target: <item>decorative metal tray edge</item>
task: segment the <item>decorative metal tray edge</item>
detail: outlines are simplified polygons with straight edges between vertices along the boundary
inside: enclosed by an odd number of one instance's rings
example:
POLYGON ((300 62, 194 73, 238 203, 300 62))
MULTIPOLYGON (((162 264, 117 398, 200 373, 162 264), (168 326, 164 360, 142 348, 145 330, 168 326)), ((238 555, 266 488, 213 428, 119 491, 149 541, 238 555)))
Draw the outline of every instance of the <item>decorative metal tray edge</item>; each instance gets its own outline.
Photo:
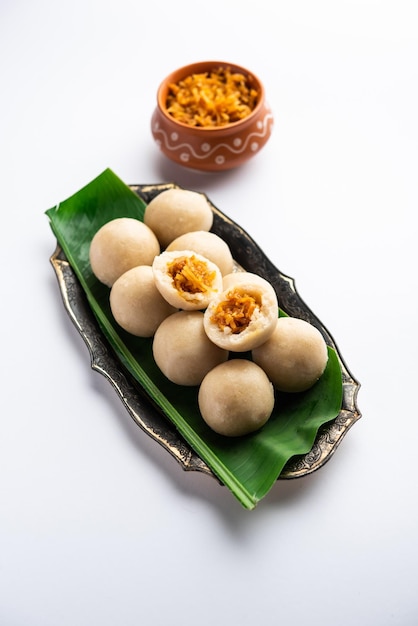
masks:
MULTIPOLYGON (((124 368, 107 342, 89 306, 83 289, 58 243, 50 260, 56 275, 64 306, 72 322, 88 347, 92 369, 105 377, 113 387, 133 421, 149 436, 171 454, 185 471, 199 471, 218 479, 207 465, 190 447, 179 434, 172 423, 167 419, 131 375, 124 368)), ((322 467, 333 455, 348 431, 361 416, 357 403, 357 396, 361 385, 350 373, 333 338, 300 297, 296 289, 294 279, 281 273, 269 260, 250 236, 211 203, 214 213, 214 222, 212 230, 225 239, 230 246, 235 260, 246 269, 261 275, 272 283, 276 290, 280 305, 287 314, 303 318, 320 329, 328 344, 335 349, 341 364, 343 380, 343 397, 341 411, 335 419, 321 427, 311 450, 307 454, 291 458, 280 475, 278 479, 295 479, 312 473, 322 467)), ((131 189, 147 203, 156 195, 165 189, 179 186, 173 183, 150 185, 130 185, 131 189)))

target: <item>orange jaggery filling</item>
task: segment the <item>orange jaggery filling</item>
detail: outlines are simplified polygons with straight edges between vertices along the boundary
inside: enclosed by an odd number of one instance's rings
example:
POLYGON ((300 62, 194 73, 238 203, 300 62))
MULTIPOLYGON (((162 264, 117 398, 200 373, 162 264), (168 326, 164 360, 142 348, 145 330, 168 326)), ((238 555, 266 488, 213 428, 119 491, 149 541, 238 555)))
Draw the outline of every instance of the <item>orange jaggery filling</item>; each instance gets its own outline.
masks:
POLYGON ((184 256, 177 258, 169 264, 167 269, 172 278, 174 285, 179 292, 185 292, 193 294, 206 292, 212 285, 216 275, 216 272, 209 269, 206 263, 193 256, 188 257, 184 256))
POLYGON ((238 334, 247 328, 252 319, 254 312, 260 308, 261 304, 255 297, 245 293, 241 293, 237 288, 228 293, 227 298, 219 303, 211 317, 211 321, 217 324, 220 330, 223 331, 228 327, 233 334, 238 334))
POLYGON ((232 72, 230 68, 219 67, 207 72, 191 75, 175 83, 170 84, 166 103, 168 113, 177 120, 188 125, 200 127, 222 126, 236 122, 248 116, 256 106, 258 99, 258 91, 249 84, 249 78, 238 72, 232 72))

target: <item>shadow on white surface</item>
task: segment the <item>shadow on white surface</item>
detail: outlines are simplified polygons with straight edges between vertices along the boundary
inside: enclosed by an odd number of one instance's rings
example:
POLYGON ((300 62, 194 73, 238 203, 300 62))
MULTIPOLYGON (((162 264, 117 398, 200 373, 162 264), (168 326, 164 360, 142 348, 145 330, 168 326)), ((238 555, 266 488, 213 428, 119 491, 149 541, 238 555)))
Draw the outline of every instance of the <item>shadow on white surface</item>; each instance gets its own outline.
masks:
MULTIPOLYGON (((154 160, 153 167, 154 171, 158 172, 159 180, 151 181, 131 181, 132 184, 175 183, 182 187, 200 191, 210 194, 211 190, 215 190, 220 187, 227 185, 232 187, 255 166, 251 162, 247 163, 237 168, 222 172, 203 172, 181 166, 171 161, 155 148, 150 156, 154 160)), ((216 207, 221 210, 223 207, 216 207)))

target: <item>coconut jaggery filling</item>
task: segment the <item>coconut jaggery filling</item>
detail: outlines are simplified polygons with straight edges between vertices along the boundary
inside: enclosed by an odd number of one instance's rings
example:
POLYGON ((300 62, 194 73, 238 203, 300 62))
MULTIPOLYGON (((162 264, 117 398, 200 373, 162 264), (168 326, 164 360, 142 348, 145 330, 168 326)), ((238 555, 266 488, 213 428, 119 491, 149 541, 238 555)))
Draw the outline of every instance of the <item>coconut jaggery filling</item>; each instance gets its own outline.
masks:
POLYGON ((261 304, 260 300, 249 294, 240 292, 238 289, 234 289, 227 294, 227 298, 219 303, 211 317, 211 321, 217 324, 221 332, 228 328, 234 334, 238 334, 247 328, 252 319, 255 312, 260 309, 261 304))
POLYGON ((174 285, 179 292, 183 293, 185 292, 193 294, 206 292, 211 288, 217 272, 209 270, 208 265, 193 255, 189 257, 185 256, 179 257, 169 264, 167 268, 169 274, 172 278, 174 285))
POLYGON ((242 73, 234 72, 229 68, 219 67, 207 72, 191 75, 175 83, 170 84, 166 104, 168 113, 177 120, 188 125, 200 127, 222 126, 236 122, 248 116, 256 106, 258 99, 258 91, 250 85, 249 79, 242 73))

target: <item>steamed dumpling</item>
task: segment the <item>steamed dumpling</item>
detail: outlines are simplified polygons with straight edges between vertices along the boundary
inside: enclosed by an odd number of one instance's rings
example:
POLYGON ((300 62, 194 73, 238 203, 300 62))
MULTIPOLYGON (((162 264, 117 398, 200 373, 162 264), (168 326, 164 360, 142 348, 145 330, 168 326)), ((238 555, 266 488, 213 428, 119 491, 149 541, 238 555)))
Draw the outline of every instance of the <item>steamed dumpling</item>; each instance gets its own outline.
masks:
POLYGON ((223 289, 225 290, 229 288, 234 285, 243 283, 248 282, 259 284, 263 286, 263 288, 273 290, 272 285, 264 278, 257 274, 245 271, 232 271, 229 273, 223 275, 223 289))
POLYGON ((213 297, 222 291, 222 276, 218 267, 208 259, 190 250, 181 251, 165 251, 155 258, 152 266, 156 285, 161 294, 171 305, 183 310, 198 310, 205 309, 213 297))
POLYGON ((213 212, 209 203, 204 195, 194 191, 177 188, 172 188, 162 192, 150 201, 146 207, 144 215, 144 222, 156 235, 163 249, 177 237, 190 231, 209 231, 213 222, 213 212))
POLYGON ((211 300, 204 314, 204 326, 209 338, 217 345, 225 349, 237 352, 249 351, 265 342, 273 332, 278 320, 278 305, 276 293, 269 283, 264 284, 247 276, 247 281, 238 281, 222 292, 211 300))
POLYGON ((217 347, 208 339, 203 327, 203 313, 199 311, 179 311, 164 320, 156 331, 153 342, 153 355, 156 363, 162 372, 170 381, 180 385, 189 386, 199 385, 207 373, 217 365, 227 360, 228 352, 217 347))
POLYGON ((133 267, 140 265, 151 265, 155 256, 160 253, 160 246, 157 238, 150 228, 140 221, 133 218, 122 217, 110 221, 103 225, 95 234, 90 244, 89 255, 92 270, 97 279, 109 287, 125 272, 133 267))
POLYGON ((278 390, 286 392, 301 392, 311 387, 322 375, 328 362, 328 352, 326 343, 319 330, 304 320, 290 317, 280 317, 273 334, 263 345, 253 350, 252 355, 253 359, 266 373, 273 384, 278 390))
POLYGON ((110 305, 112 313, 117 323, 126 331, 136 336, 145 337, 151 337, 164 319, 178 310, 171 306, 161 295, 156 287, 151 265, 133 267, 121 276, 114 282, 110 292, 110 305))
POLYGON ((273 386, 262 369, 250 360, 236 358, 219 365, 210 371, 203 380, 200 386, 198 394, 198 402, 201 415, 209 427, 219 434, 231 437, 246 435, 259 429, 267 422, 273 411, 275 400, 273 386))
POLYGON ((166 250, 192 250, 204 256, 209 259, 217 265, 223 275, 229 274, 233 270, 234 264, 232 255, 229 246, 224 240, 213 232, 203 231, 192 231, 184 234, 178 237, 167 246, 166 250))

